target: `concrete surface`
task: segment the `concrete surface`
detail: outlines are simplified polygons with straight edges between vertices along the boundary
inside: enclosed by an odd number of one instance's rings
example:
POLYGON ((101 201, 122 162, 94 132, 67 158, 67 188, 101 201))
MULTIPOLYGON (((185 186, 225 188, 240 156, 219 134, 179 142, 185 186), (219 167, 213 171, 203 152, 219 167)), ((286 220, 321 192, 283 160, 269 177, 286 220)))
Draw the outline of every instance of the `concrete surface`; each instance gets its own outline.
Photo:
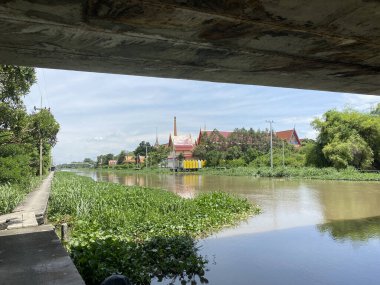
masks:
POLYGON ((71 260, 51 226, 44 225, 36 227, 18 229, 14 230, 0 231, 0 285, 22 285, 26 284, 31 285, 45 285, 49 284, 66 285, 85 285, 77 270, 71 260))
POLYGON ((51 183, 54 176, 54 172, 50 172, 50 174, 44 180, 38 189, 34 191, 29 193, 24 201, 14 209, 13 213, 17 213, 34 212, 37 220, 38 224, 42 224, 47 210, 48 202, 50 193, 51 183))
POLYGON ((0 230, 21 228, 37 226, 44 223, 45 216, 47 209, 48 201, 50 193, 51 183, 54 176, 54 172, 51 172, 48 176, 37 189, 29 193, 21 204, 16 207, 12 213, 3 215, 0 216, 0 230))
POLYGON ((367 0, 322 1, 318 0, 139 0, 122 1, 114 0, 86 0, 82 1, 62 0, 15 0, 0 2, 0 63, 89 71, 140 75, 262 85, 380 95, 380 1, 367 0))

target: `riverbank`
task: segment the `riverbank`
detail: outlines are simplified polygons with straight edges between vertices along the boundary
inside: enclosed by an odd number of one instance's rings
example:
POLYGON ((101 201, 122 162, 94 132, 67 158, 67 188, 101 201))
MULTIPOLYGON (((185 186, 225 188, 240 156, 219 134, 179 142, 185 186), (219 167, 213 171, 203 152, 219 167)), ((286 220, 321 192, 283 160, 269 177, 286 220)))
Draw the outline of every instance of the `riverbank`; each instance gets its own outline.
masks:
POLYGON ((131 187, 110 183, 94 182, 91 178, 82 177, 69 173, 59 172, 54 179, 49 206, 49 219, 57 225, 63 222, 68 222, 70 229, 70 241, 66 244, 74 262, 87 284, 98 284, 106 277, 115 272, 121 272, 132 280, 136 284, 149 284, 152 278, 178 278, 182 280, 192 280, 196 277, 203 281, 207 260, 199 255, 196 243, 197 238, 204 237, 225 227, 234 225, 259 211, 258 207, 252 205, 246 199, 220 192, 202 194, 193 199, 184 199, 173 193, 164 190, 140 187, 131 187))
MULTIPOLYGON (((324 168, 304 167, 300 168, 290 167, 277 167, 272 169, 269 167, 254 168, 250 167, 237 167, 235 168, 205 168, 192 172, 179 172, 186 174, 212 175, 231 176, 246 176, 261 177, 278 178, 301 179, 333 180, 360 181, 380 181, 380 173, 371 173, 361 172, 353 168, 338 170, 334 168, 324 168)), ((107 172, 113 172, 127 174, 170 174, 174 173, 170 169, 162 168, 145 168, 140 170, 128 169, 116 169, 110 168, 104 169, 95 169, 96 171, 107 172)))
POLYGON ((307 179, 330 180, 364 181, 380 181, 380 173, 371 173, 361 172, 353 168, 338 170, 334 168, 324 168, 304 167, 300 168, 288 167, 279 167, 271 169, 270 167, 251 168, 249 167, 236 167, 238 168, 220 169, 206 168, 198 171, 199 174, 212 175, 235 176, 273 177, 274 178, 298 178, 307 179))
POLYGON ((41 183, 41 179, 38 177, 34 177, 30 179, 29 183, 25 184, 4 184, 0 185, 0 215, 11 213, 15 207, 23 201, 27 194, 34 190, 41 183))

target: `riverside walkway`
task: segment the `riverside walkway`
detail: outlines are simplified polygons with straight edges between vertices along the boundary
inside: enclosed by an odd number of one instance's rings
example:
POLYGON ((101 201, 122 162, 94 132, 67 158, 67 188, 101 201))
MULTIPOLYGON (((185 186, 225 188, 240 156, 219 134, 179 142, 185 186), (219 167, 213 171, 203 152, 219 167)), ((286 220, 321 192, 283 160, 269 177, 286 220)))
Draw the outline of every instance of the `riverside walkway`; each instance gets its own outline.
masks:
POLYGON ((53 226, 44 224, 45 220, 52 179, 55 173, 50 173, 48 177, 44 180, 39 188, 29 194, 26 198, 12 213, 0 216, 0 285, 16 285, 20 284, 41 285, 49 284, 62 285, 66 284, 71 285, 85 285, 82 279, 56 234, 53 226))

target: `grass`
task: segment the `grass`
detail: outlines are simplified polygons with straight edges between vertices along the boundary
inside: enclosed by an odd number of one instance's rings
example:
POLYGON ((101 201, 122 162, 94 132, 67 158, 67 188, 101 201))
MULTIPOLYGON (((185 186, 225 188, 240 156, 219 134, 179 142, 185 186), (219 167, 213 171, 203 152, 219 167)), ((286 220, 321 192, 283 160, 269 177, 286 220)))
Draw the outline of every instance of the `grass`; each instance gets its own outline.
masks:
POLYGON ((276 177, 312 179, 329 180, 337 180, 360 181, 380 181, 380 173, 364 173, 352 168, 340 170, 333 168, 326 168, 304 167, 300 168, 292 167, 276 167, 272 169, 269 167, 261 167, 257 168, 249 167, 235 167, 237 168, 223 169, 206 168, 198 171, 199 174, 212 175, 235 176, 244 176, 267 177, 276 177))
MULTIPOLYGON (((244 167, 220 168, 204 168, 194 172, 188 172, 193 174, 230 176, 250 176, 259 177, 288 178, 316 179, 323 180, 336 180, 359 181, 380 181, 380 173, 372 173, 360 172, 354 168, 350 168, 339 170, 330 167, 328 168, 304 167, 275 167, 272 169, 269 167, 256 167, 242 166, 244 167)), ((114 172, 118 172, 128 174, 144 173, 161 174, 168 174, 172 173, 169 169, 157 168, 151 168, 138 170, 130 169, 116 169, 111 168, 107 169, 94 169, 95 171, 114 172)), ((186 172, 180 172, 183 173, 188 173, 186 172)))
POLYGON ((29 185, 10 184, 6 184, 0 185, 0 215, 5 214, 12 212, 17 205, 22 202, 26 195, 33 190, 39 185, 40 181, 39 177, 34 177, 30 180, 29 185))
POLYGON ((113 273, 119 272, 129 277, 134 284, 149 284, 152 278, 164 279, 163 278, 180 279, 182 283, 194 282, 196 276, 201 282, 206 282, 205 276, 205 266, 208 261, 197 253, 196 240, 219 230, 224 227, 234 225, 260 210, 245 199, 219 192, 201 194, 194 199, 185 199, 165 190, 137 187, 129 187, 116 184, 101 182, 95 182, 89 178, 78 176, 72 173, 58 172, 54 178, 51 196, 49 204, 49 219, 58 224, 62 222, 69 222, 71 237, 67 245, 74 262, 87 284, 99 284, 104 278, 113 273))

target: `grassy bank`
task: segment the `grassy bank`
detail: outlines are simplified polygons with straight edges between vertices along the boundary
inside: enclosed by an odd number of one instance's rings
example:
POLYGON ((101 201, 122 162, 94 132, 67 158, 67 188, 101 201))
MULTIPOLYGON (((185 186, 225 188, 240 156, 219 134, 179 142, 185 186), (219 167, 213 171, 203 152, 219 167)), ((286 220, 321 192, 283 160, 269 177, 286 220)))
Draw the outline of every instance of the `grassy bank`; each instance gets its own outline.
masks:
POLYGON ((222 169, 205 168, 197 172, 200 174, 211 175, 236 176, 252 176, 257 177, 300 178, 309 179, 332 180, 364 181, 380 181, 380 173, 364 173, 352 168, 340 170, 333 168, 324 168, 304 167, 300 168, 288 167, 279 167, 271 169, 270 167, 250 168, 252 167, 236 167, 238 168, 222 169))
POLYGON ((0 185, 0 215, 12 212, 12 211, 18 204, 22 202, 25 197, 29 192, 33 190, 39 185, 40 181, 39 177, 32 177, 29 183, 20 185, 21 184, 6 184, 0 185))
MULTIPOLYGON (((338 170, 334 168, 326 168, 304 167, 299 168, 293 167, 276 167, 272 169, 269 167, 248 167, 225 168, 204 168, 195 172, 180 172, 185 173, 209 175, 236 176, 272 177, 277 178, 297 178, 308 179, 331 180, 365 181, 380 181, 380 173, 369 173, 361 172, 353 168, 338 170)), ((157 168, 150 168, 138 170, 130 169, 115 169, 110 168, 106 169, 94 169, 97 171, 112 172, 116 172, 128 174, 150 173, 155 174, 168 174, 173 173, 169 169, 157 168)))
POLYGON ((138 187, 128 187, 116 184, 95 182, 88 178, 69 173, 59 172, 54 178, 51 196, 49 204, 49 219, 58 224, 64 221, 69 222, 71 238, 67 245, 76 266, 88 284, 98 284, 107 276, 115 272, 120 272, 130 278, 136 284, 149 284, 152 278, 178 278, 185 282, 191 282, 196 276, 202 281, 206 281, 204 276, 207 260, 198 254, 195 239, 204 237, 224 227, 233 225, 253 214, 258 212, 258 208, 250 204, 247 200, 223 193, 212 193, 202 194, 194 199, 184 199, 170 192, 162 190, 138 187))

